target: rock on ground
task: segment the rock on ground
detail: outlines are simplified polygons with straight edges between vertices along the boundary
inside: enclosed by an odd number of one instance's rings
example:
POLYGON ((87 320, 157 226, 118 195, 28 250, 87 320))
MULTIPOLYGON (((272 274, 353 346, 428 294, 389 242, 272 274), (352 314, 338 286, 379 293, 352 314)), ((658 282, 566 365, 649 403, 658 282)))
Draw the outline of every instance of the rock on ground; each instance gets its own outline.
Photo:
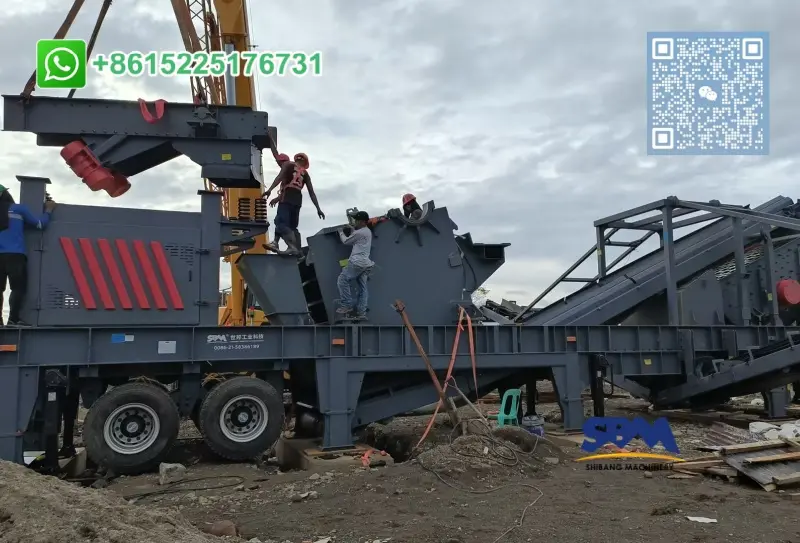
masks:
POLYGON ((122 498, 111 492, 86 489, 53 477, 40 475, 25 467, 0 460, 0 543, 147 543, 161 542, 180 543, 219 543, 221 539, 205 535, 181 518, 164 512, 152 511, 143 506, 130 505, 122 498))

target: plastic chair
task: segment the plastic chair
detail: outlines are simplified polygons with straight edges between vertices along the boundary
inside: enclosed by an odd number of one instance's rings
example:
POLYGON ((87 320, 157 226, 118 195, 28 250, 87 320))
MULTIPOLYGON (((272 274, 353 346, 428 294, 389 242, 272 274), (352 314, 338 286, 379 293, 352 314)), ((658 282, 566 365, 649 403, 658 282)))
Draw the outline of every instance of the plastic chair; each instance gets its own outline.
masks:
POLYGON ((519 426, 518 412, 520 403, 521 393, 521 389, 509 389, 504 393, 501 404, 500 411, 496 416, 497 424, 498 428, 508 425, 519 426))

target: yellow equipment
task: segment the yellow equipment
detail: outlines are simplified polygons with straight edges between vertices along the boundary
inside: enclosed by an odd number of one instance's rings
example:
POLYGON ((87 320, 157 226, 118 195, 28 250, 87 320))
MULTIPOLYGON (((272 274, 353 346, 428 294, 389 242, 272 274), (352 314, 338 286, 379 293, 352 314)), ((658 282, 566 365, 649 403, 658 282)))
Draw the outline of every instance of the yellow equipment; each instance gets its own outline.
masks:
MULTIPOLYGON (((210 0, 171 0, 186 48, 190 51, 223 51, 227 53, 251 51, 246 0, 213 0, 215 15, 210 6, 210 0)), ((243 75, 233 77, 216 78, 212 77, 192 79, 192 92, 194 100, 212 103, 256 107, 257 103, 254 78, 243 75)), ((257 306, 231 257, 226 257, 226 261, 231 263, 231 288, 220 293, 221 304, 219 318, 220 325, 229 326, 263 325, 266 321, 263 312, 257 306)), ((235 220, 240 214, 240 210, 254 210, 262 192, 258 189, 223 189, 223 215, 235 220)), ((251 251, 264 254, 263 244, 267 243, 266 234, 255 238, 255 245, 251 251)), ((272 155, 277 156, 277 148, 272 141, 272 155)), ((218 190, 207 182, 207 189, 218 190)))

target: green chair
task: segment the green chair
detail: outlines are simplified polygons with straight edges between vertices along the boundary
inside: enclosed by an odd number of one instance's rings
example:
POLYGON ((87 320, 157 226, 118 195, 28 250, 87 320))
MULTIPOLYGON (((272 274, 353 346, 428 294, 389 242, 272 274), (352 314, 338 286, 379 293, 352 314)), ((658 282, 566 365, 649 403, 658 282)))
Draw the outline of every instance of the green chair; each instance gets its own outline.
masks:
POLYGON ((497 422, 497 427, 503 427, 507 425, 519 426, 519 421, 518 416, 521 394, 521 389, 509 389, 504 393, 501 404, 499 413, 491 418, 496 418, 497 422))

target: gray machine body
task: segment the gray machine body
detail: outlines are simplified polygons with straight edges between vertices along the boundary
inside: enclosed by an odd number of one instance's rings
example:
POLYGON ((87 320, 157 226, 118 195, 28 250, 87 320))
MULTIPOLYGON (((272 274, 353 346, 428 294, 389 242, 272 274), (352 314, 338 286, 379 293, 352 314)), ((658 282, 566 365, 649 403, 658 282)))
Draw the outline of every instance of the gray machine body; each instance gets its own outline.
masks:
MULTIPOLYGON (((566 429, 579 429, 585 420, 581 396, 602 361, 608 379, 663 406, 708 403, 741 393, 777 390, 796 379, 800 358, 794 346, 794 308, 776 305, 775 281, 799 278, 797 207, 791 199, 779 196, 755 210, 666 199, 643 208, 660 213, 655 220, 628 221, 642 208, 596 222, 598 243, 588 254, 601 254, 597 273, 574 295, 539 310, 530 307, 515 316, 498 307, 482 311, 472 306, 471 295, 505 262, 507 243, 476 243, 470 234, 459 234, 446 208, 427 203, 423 218, 410 221, 393 209, 374 225, 369 321, 358 325, 333 322, 338 293, 336 280, 349 253, 332 227, 310 236, 303 257, 247 254, 242 239, 265 231, 266 225, 220 217, 220 193, 200 192, 200 213, 60 205, 45 232, 27 232, 30 286, 23 317, 36 326, 29 329, 0 329, 0 458, 20 462, 24 450, 38 450, 46 430, 41 422, 51 392, 61 387, 79 391, 88 407, 109 385, 142 375, 177 385, 175 399, 182 414, 189 415, 202 392, 200 381, 205 372, 249 371, 280 381, 283 370, 291 373, 292 398, 321 420, 323 447, 347 447, 358 427, 437 401, 437 396, 415 344, 392 304, 401 299, 433 367, 444 372, 450 363, 461 308, 473 318, 476 378, 465 332, 455 351, 455 377, 460 389, 475 398, 493 389, 546 378, 554 381, 566 429), (233 259, 271 324, 267 327, 217 327, 220 257, 239 245, 233 259), (662 238, 661 248, 615 272, 605 258, 609 229, 639 228, 662 238), (702 209, 713 215, 710 225, 676 241, 676 218, 702 209), (733 258, 735 273, 722 272, 733 258)), ((41 145, 62 145, 77 138, 91 141, 90 131, 123 137, 128 158, 108 159, 130 175, 148 169, 174 153, 185 154, 211 171, 228 148, 237 167, 220 176, 236 186, 252 186, 254 166, 244 149, 263 147, 267 114, 236 108, 217 108, 218 129, 210 134, 195 131, 197 106, 170 103, 163 121, 174 132, 141 126, 134 102, 37 99, 22 105, 17 97, 5 97, 5 129, 38 133, 41 145), (104 110, 106 124, 86 119, 104 110), (75 124, 64 121, 80 112, 75 124), (170 153, 156 156, 168 144, 170 153)), ((32 209, 41 208, 48 179, 22 176, 20 200, 32 209)))

